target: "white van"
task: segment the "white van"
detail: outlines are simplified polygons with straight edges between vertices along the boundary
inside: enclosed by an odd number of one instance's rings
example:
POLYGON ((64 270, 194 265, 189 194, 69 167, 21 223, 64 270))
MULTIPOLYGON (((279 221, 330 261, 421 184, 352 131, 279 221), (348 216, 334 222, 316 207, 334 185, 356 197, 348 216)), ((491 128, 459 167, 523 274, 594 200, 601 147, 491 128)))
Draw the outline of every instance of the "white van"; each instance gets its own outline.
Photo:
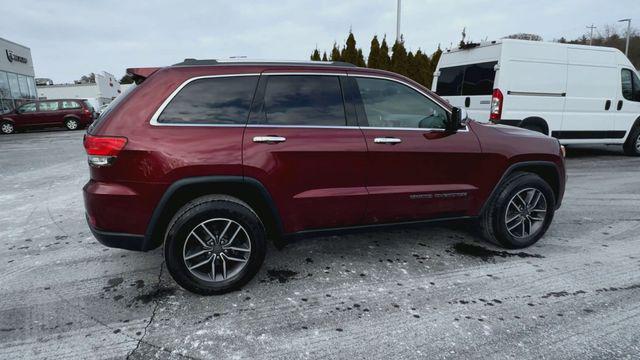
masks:
POLYGON ((453 105, 467 110, 470 117, 480 121, 490 121, 527 128, 558 138, 562 144, 623 144, 626 154, 640 156, 640 82, 637 71, 623 53, 614 48, 507 39, 461 49, 446 51, 442 54, 434 76, 432 90, 446 99, 453 105))

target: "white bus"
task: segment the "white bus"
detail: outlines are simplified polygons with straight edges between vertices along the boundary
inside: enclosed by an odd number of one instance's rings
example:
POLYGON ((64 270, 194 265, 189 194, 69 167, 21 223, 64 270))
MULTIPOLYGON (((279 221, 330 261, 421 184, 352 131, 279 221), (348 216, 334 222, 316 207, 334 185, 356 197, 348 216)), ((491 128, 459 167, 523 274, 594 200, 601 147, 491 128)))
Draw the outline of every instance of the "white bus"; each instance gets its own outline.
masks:
POLYGON ((466 109, 470 117, 480 121, 486 121, 523 127, 558 138, 562 144, 622 144, 626 154, 640 156, 640 82, 637 71, 625 55, 615 48, 507 39, 461 49, 446 51, 442 54, 435 73, 432 89, 455 106, 466 109))

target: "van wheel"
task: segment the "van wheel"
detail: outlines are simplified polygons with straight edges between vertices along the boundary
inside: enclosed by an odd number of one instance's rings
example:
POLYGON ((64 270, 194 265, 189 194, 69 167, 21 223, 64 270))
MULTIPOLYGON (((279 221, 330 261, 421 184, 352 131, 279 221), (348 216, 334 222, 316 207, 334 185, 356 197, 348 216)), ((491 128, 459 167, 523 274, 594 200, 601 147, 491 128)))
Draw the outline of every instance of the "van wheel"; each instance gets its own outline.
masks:
POLYGON ((66 119, 64 123, 66 128, 69 130, 75 130, 79 128, 79 124, 77 120, 75 119, 66 119))
POLYGON ((640 124, 636 124, 630 133, 624 145, 623 144, 624 153, 629 156, 640 156, 640 124))
POLYGON ((232 197, 219 195, 202 197, 188 203, 177 212, 169 225, 165 240, 164 253, 168 271, 174 280, 186 290, 203 295, 221 294, 238 289, 254 277, 263 262, 266 251, 265 230, 256 213, 245 203, 232 197))
POLYGON ((3 121, 5 122, 0 123, 0 131, 4 134, 11 134, 15 132, 15 128, 13 124, 12 123, 8 121, 3 121))
POLYGON ((518 172, 510 175, 499 187, 480 218, 480 227, 485 238, 489 241, 509 249, 515 249, 527 247, 537 242, 546 232, 553 218, 555 209, 555 196, 548 183, 538 176, 531 173, 518 172))

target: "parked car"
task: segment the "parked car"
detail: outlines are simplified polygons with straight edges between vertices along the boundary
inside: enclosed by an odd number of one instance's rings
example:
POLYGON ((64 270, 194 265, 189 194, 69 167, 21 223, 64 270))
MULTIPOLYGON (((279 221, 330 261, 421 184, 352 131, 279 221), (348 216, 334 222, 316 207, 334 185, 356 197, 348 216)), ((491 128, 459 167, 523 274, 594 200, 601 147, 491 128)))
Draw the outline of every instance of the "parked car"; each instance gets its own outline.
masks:
POLYGON ((476 119, 523 127, 558 138, 562 144, 622 144, 627 155, 640 156, 640 82, 637 71, 625 55, 615 48, 507 39, 446 52, 440 58, 434 77, 432 89, 449 101, 452 105, 467 109, 471 116, 476 119))
POLYGON ((459 218, 478 220, 485 238, 507 248, 522 248, 537 242, 546 231, 563 197, 565 185, 563 150, 557 140, 525 129, 467 121, 463 111, 450 105, 416 82, 394 73, 333 63, 223 63, 212 60, 188 60, 170 67, 128 69, 128 73, 139 83, 117 99, 88 130, 84 141, 90 167, 90 180, 83 188, 88 225, 96 238, 106 246, 143 251, 163 246, 168 272, 184 288, 199 294, 217 294, 239 288, 253 277, 263 262, 268 238, 278 242, 291 237, 352 228, 374 228, 384 225, 459 218))
POLYGON ((18 130, 30 128, 59 126, 63 126, 70 130, 75 130, 91 124, 94 118, 93 113, 93 108, 84 101, 75 99, 58 99, 56 100, 42 100, 25 103, 9 113, 3 114, 0 118, 0 131, 4 134, 10 134, 18 130))

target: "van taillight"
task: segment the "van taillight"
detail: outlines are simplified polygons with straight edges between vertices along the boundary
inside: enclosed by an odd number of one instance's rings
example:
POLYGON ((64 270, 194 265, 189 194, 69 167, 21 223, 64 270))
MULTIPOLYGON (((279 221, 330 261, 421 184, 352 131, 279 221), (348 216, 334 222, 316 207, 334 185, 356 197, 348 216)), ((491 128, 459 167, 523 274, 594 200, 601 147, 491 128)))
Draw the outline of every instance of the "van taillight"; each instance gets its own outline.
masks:
POLYGON ((112 164, 115 159, 127 143, 127 139, 124 137, 105 137, 89 135, 87 134, 84 138, 83 144, 88 155, 89 164, 95 166, 107 166, 112 164))
POLYGON ((503 101, 503 96, 502 92, 498 89, 494 89, 492 94, 491 105, 490 120, 496 122, 500 120, 502 115, 503 101))

